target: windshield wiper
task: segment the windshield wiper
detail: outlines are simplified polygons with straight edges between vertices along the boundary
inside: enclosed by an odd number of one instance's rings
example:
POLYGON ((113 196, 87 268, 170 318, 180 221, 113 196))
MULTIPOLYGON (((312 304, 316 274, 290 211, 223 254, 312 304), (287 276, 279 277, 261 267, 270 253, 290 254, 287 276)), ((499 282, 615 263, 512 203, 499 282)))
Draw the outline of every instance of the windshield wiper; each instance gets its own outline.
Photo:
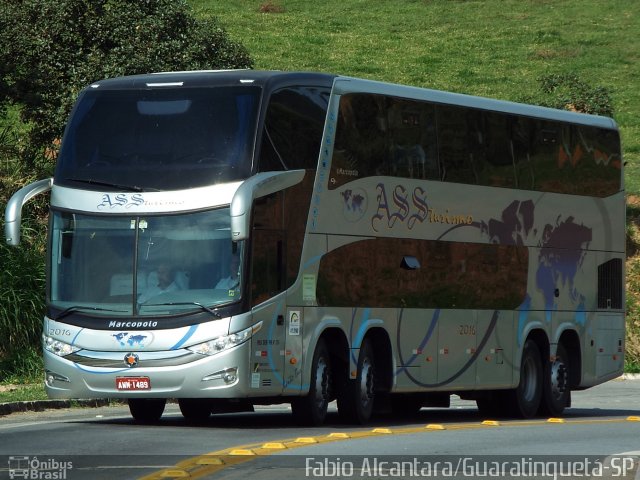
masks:
POLYGON ((117 310, 97 307, 83 306, 78 305, 76 306, 72 306, 64 310, 56 316, 51 319, 56 321, 61 319, 65 317, 74 312, 83 310, 98 311, 112 312, 125 313, 128 311, 124 310, 117 310))
POLYGON ((196 302, 168 302, 164 303, 156 303, 152 304, 146 303, 140 305, 140 307, 147 306, 180 306, 191 305, 196 306, 209 313, 217 318, 222 318, 222 315, 216 310, 210 308, 200 303, 196 302))
POLYGON ((64 180, 85 183, 98 186, 110 187, 119 190, 131 191, 136 192, 144 192, 144 189, 142 187, 134 185, 126 185, 108 182, 101 181, 90 179, 71 178, 67 178, 64 180))

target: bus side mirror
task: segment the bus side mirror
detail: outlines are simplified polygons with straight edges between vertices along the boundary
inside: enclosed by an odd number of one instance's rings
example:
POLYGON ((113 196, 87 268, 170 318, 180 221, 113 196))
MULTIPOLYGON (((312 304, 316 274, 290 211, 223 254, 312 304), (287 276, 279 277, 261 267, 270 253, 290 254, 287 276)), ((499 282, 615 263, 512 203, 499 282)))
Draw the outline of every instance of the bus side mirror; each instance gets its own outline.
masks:
POLYGON ((233 197, 230 208, 231 220, 231 241, 237 241, 244 240, 249 237, 250 227, 251 208, 254 200, 288 188, 301 182, 305 174, 305 170, 288 170, 290 171, 270 172, 266 172, 260 173, 244 181, 238 188, 233 197))
POLYGON ((7 204, 5 211, 5 236, 7 244, 14 246, 20 245, 21 210, 25 203, 35 196, 51 189, 53 184, 53 178, 49 178, 43 180, 37 181, 26 186, 17 191, 10 199, 7 204))

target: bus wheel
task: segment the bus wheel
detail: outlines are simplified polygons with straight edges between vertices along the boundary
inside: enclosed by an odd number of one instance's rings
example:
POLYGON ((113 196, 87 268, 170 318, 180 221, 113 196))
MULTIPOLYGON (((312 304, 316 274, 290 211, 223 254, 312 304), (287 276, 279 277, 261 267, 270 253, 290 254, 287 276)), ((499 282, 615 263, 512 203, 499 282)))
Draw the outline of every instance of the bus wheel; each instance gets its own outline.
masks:
POLYGON ((365 424, 371 417, 373 411, 375 396, 376 381, 375 362, 371 345, 370 340, 364 340, 360 348, 358 359, 356 381, 349 380, 346 385, 343 392, 338 396, 338 408, 341 417, 347 421, 361 424, 365 424))
POLYGON ((182 414, 185 419, 190 422, 199 422, 207 420, 211 414, 212 408, 212 403, 210 399, 202 398, 196 398, 192 399, 188 398, 182 398, 178 400, 179 407, 182 414))
POLYGON ((511 391, 510 406, 515 416, 523 418, 531 418, 537 413, 542 397, 543 372, 539 349, 534 341, 530 339, 525 342, 523 350, 520 371, 520 381, 518 387, 511 391))
POLYGON ((310 425, 317 426, 324 423, 327 413, 328 405, 332 398, 332 380, 330 358, 324 340, 320 339, 318 343, 314 354, 311 369, 310 389, 307 395, 294 399, 291 404, 292 412, 297 423, 305 425, 310 425))
POLYGON ((135 421, 142 423, 152 423, 158 421, 161 417, 165 409, 166 399, 144 399, 132 398, 128 400, 130 412, 135 421))
POLYGON ((540 412, 542 415, 555 416, 560 416, 568 404, 570 395, 569 380, 569 367, 568 356, 566 350, 562 344, 558 344, 556 356, 554 361, 545 362, 545 369, 543 379, 543 390, 542 401, 540 407, 540 412))

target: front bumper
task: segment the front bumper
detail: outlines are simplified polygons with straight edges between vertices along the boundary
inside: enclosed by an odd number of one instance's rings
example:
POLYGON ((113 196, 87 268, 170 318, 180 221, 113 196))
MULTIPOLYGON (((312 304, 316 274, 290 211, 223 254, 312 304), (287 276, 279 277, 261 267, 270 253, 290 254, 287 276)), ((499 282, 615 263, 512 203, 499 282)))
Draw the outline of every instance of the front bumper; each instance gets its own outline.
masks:
POLYGON ((249 394, 249 384, 250 371, 249 364, 251 343, 247 342, 214 355, 201 355, 185 349, 174 351, 144 352, 94 352, 83 350, 62 358, 48 351, 44 351, 45 377, 45 388, 49 397, 54 399, 91 398, 246 398, 249 394), (118 384, 122 387, 122 378, 148 379, 148 386, 142 382, 133 389, 118 388, 118 384), (125 361, 127 355, 135 355, 135 360, 130 357, 125 361))

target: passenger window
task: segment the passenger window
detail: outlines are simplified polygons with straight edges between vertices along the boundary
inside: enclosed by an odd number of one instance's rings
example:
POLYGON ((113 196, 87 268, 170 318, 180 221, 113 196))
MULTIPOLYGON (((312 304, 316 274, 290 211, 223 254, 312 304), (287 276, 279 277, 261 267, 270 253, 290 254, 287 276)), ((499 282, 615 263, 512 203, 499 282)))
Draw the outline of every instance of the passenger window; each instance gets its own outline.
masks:
POLYGON ((261 149, 258 164, 258 171, 276 171, 294 169, 316 169, 330 90, 323 87, 304 87, 300 86, 282 89, 273 93, 270 100, 266 115, 262 137, 261 149))

